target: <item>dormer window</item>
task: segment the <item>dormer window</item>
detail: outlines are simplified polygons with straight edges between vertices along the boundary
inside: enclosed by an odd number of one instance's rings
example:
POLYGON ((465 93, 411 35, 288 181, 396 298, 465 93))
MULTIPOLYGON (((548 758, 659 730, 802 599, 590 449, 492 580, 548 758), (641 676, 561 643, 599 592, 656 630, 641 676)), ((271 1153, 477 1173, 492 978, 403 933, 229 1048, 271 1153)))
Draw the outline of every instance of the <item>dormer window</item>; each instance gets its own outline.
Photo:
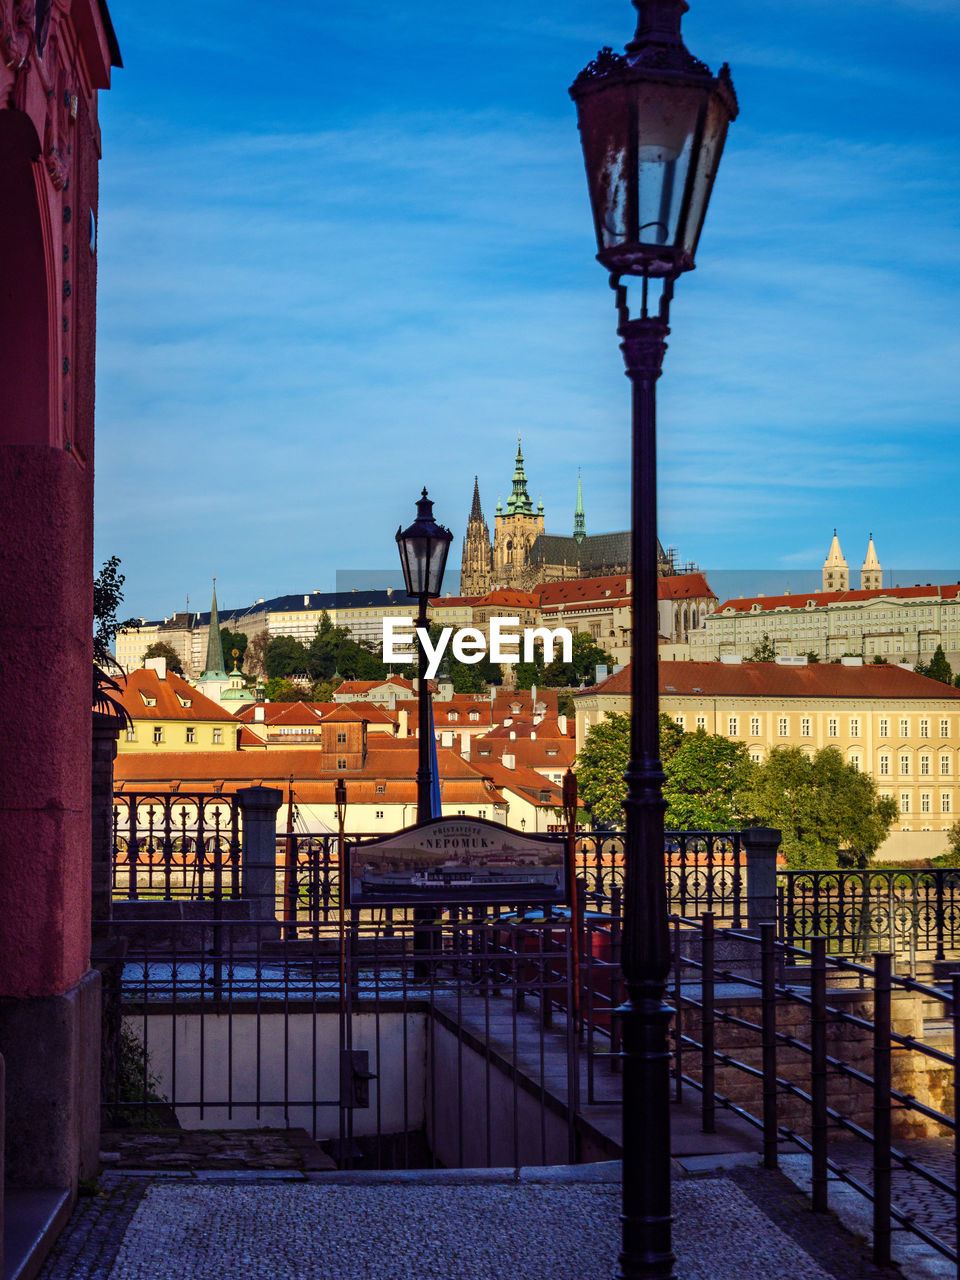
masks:
POLYGON ((157 706, 157 699, 144 694, 140 695, 145 706, 149 708, 157 706))
POLYGON ((448 721, 457 721, 459 717, 457 711, 452 711, 448 713, 448 721))
POLYGON ((479 712, 475 711, 471 711, 469 714, 469 720, 474 722, 479 720, 479 712))
POLYGON ((547 748, 546 753, 547 757, 554 757, 558 755, 558 750, 554 748, 547 748))
POLYGON ((192 699, 184 697, 178 694, 177 696, 181 706, 185 709, 191 708, 192 704, 192 699))

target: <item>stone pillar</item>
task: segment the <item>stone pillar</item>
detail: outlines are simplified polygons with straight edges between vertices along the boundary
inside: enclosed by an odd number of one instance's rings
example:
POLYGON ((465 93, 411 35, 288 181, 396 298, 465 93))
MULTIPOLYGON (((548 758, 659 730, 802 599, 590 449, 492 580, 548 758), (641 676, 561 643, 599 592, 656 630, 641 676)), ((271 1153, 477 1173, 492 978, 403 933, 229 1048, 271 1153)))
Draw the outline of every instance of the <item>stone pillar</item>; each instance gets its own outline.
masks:
POLYGON ((747 890, 747 929, 757 929, 761 923, 777 922, 777 857, 782 835, 779 829, 756 827, 744 829, 741 834, 745 862, 747 890))
POLYGON ((111 918, 112 884, 113 800, 113 764, 117 754, 117 742, 122 723, 115 717, 94 712, 93 721, 92 790, 91 797, 92 841, 92 913, 94 936, 98 935, 98 927, 111 918))
POLYGON ((258 786, 239 789, 236 794, 243 818, 243 832, 241 856, 241 896, 250 902, 254 920, 276 920, 276 832, 277 815, 284 798, 280 789, 258 786))

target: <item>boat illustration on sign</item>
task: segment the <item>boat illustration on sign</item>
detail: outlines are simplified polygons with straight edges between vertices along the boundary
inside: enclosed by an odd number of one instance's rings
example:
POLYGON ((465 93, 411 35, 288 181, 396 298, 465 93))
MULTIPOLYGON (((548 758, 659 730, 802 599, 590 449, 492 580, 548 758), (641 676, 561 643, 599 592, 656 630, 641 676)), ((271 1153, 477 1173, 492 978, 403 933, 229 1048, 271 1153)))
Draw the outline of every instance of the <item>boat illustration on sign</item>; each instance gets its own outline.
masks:
POLYGON ((462 818, 438 819, 384 838, 349 846, 349 890, 351 904, 385 905, 417 902, 450 905, 460 902, 487 903, 562 903, 566 895, 565 842, 553 836, 529 837, 485 820, 462 818))

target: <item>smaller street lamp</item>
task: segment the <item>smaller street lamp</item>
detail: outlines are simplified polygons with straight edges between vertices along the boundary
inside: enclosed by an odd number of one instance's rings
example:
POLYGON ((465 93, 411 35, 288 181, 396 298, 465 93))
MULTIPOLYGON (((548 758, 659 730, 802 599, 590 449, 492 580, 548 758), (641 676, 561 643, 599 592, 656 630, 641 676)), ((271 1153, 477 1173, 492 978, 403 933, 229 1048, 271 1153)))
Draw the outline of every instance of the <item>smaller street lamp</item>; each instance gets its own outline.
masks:
MULTIPOLYGON (((417 518, 406 530, 398 529, 396 536, 407 594, 419 602, 417 625, 425 629, 427 625, 427 606, 430 598, 439 595, 449 548, 453 536, 450 530, 437 524, 433 517, 433 504, 424 488, 417 504, 417 518)), ((427 658, 424 646, 418 643, 418 759, 417 782, 417 821, 424 822, 431 818, 431 797, 430 744, 428 740, 428 694, 426 674, 427 658)))

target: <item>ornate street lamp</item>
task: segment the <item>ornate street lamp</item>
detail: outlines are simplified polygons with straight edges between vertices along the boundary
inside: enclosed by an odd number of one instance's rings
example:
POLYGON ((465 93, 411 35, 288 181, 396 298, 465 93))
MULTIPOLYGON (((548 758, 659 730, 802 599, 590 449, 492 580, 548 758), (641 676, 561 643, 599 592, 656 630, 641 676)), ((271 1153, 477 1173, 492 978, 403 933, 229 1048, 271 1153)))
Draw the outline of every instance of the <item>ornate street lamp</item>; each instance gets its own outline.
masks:
POLYGON ((669 1027, 672 1011, 663 1001, 670 962, 663 828, 662 767, 659 757, 655 387, 662 368, 674 282, 681 273, 691 270, 729 123, 738 115, 737 100, 726 64, 716 77, 683 46, 680 27, 687 0, 632 0, 640 15, 636 33, 622 56, 605 47, 576 80, 570 91, 577 108, 600 261, 616 294, 622 352, 632 387, 632 529, 633 629, 631 757, 627 772, 623 968, 628 997, 623 1008, 623 1215, 619 1274, 622 1280, 674 1280, 674 1259, 671 1245, 669 1027), (640 313, 631 318, 624 278, 640 278, 640 313))
MULTIPOLYGON (((448 551, 453 536, 449 529, 438 525, 433 518, 433 504, 424 488, 417 504, 417 518, 406 530, 398 530, 396 537, 408 596, 419 601, 417 626, 427 628, 427 601, 440 593, 448 551)), ((431 779, 428 722, 427 656, 423 645, 418 645, 418 759, 417 782, 417 821, 423 823, 431 818, 431 779)))

